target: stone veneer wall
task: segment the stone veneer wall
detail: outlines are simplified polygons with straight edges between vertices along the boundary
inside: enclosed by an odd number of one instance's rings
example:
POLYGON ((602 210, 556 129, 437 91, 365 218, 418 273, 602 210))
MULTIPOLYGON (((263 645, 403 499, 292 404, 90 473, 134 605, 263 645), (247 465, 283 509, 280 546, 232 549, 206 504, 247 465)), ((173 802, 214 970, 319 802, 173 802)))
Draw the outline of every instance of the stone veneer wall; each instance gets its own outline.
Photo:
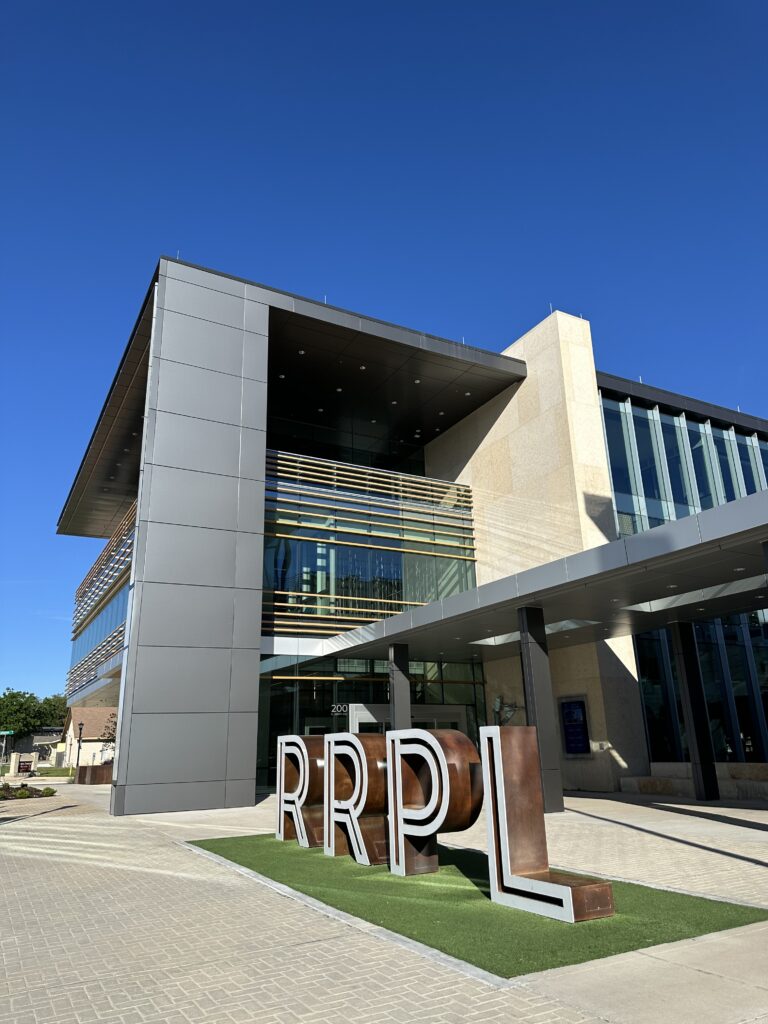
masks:
MULTIPOLYGON (((505 354, 526 360, 528 378, 485 405, 426 447, 426 473, 469 484, 473 490, 479 585, 616 539, 610 478, 599 403, 589 322, 557 311, 505 350, 505 354)), ((551 665, 555 697, 586 696, 593 751, 590 757, 563 758, 564 786, 575 789, 616 790, 621 776, 647 773, 648 763, 642 711, 632 639, 624 638, 552 652, 551 665)), ((497 694, 507 703, 524 703, 518 657, 485 660, 489 714, 497 694)), ((523 712, 517 712, 512 722, 523 724, 523 712)), ((517 629, 517 621, 511 621, 510 632, 517 629)))

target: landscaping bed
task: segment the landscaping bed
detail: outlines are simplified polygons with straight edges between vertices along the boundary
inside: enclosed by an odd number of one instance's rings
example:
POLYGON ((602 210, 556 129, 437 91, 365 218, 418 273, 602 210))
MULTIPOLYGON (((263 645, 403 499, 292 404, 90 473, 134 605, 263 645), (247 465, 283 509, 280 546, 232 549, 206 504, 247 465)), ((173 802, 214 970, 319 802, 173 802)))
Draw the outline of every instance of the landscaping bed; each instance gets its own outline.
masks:
POLYGON ((2 783, 0 786, 0 800, 9 800, 26 799, 48 797, 56 795, 57 790, 50 786, 42 788, 36 787, 23 783, 17 786, 13 786, 8 783, 2 783))
POLYGON ((404 878, 392 875, 386 867, 362 867, 348 857, 327 858, 321 849, 304 850, 294 842, 280 842, 270 835, 203 840, 193 844, 284 884, 323 903, 420 942, 502 977, 512 977, 768 920, 767 910, 613 881, 616 914, 612 918, 569 924, 493 904, 490 900, 487 856, 476 851, 440 846, 440 870, 435 874, 404 878))

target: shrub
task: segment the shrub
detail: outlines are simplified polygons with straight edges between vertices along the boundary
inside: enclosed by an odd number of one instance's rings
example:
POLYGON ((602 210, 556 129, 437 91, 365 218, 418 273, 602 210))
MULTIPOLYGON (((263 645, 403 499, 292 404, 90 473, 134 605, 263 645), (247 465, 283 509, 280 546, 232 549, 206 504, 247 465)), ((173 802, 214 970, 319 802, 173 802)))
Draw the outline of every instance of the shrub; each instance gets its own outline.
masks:
POLYGON ((15 795, 15 799, 23 799, 28 798, 32 796, 28 789, 21 788, 16 791, 15 795))
POLYGON ((42 796, 47 797, 51 796, 56 795, 56 791, 54 787, 46 786, 42 791, 42 796))

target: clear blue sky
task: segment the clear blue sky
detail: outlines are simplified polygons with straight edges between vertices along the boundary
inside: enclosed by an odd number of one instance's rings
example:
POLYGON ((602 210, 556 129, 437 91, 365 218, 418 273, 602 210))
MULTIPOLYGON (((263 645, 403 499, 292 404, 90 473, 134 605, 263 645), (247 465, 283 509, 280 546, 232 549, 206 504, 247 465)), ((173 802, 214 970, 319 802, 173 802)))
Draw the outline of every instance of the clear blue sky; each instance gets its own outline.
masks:
POLYGON ((503 3, 63 3, 32 1, 5 6, 3 15, 2 250, 2 658, 0 683, 44 694, 61 690, 68 665, 69 622, 74 589, 100 548, 100 542, 54 535, 57 518, 160 253, 181 258, 453 338, 499 350, 556 307, 591 319, 599 368, 766 416, 766 130, 768 5, 763 0, 646 2, 517 0, 503 3))

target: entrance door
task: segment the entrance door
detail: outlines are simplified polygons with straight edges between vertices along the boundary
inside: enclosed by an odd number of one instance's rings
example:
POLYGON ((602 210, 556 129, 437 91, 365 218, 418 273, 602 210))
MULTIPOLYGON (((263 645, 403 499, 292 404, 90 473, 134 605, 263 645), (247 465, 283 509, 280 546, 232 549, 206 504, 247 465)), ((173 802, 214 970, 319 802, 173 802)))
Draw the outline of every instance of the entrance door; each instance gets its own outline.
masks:
MULTIPOLYGON (((411 705, 412 724, 413 728, 434 729, 456 729, 467 734, 466 709, 463 705, 420 705, 411 705)), ((374 705, 370 704, 349 704, 349 732, 372 732, 383 733, 391 728, 389 704, 374 705)))

